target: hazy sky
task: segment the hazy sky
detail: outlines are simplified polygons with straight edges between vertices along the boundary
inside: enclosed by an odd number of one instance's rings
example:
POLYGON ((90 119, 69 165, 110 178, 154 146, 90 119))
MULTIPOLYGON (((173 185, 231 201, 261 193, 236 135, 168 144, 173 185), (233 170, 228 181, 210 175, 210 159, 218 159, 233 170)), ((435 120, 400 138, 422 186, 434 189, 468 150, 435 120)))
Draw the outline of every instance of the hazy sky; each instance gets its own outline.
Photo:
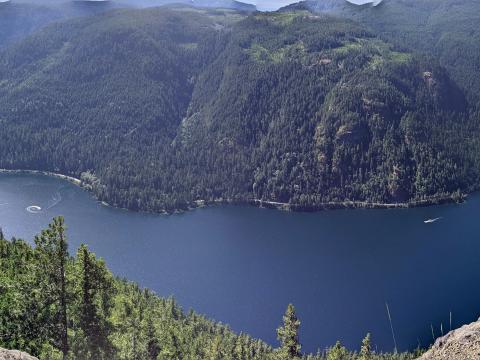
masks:
MULTIPOLYGON (((291 3, 297 2, 300 0, 243 0, 243 2, 247 2, 252 3, 256 5, 258 9, 263 10, 273 10, 291 3)), ((372 2, 372 0, 349 0, 354 3, 361 4, 365 3, 372 2)))

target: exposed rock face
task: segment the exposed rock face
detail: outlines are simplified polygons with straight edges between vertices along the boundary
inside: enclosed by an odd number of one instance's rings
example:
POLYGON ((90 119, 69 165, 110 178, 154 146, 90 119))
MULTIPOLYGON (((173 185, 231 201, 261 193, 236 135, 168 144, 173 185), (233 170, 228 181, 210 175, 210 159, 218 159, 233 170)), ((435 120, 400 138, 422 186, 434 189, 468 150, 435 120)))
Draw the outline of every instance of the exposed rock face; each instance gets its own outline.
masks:
POLYGON ((15 350, 8 350, 0 348, 0 360, 38 360, 38 359, 23 352, 22 352, 15 350))
POLYGON ((417 360, 476 360, 480 359, 480 318, 479 321, 475 322, 452 331, 443 337, 437 339, 433 347, 426 353, 417 360))

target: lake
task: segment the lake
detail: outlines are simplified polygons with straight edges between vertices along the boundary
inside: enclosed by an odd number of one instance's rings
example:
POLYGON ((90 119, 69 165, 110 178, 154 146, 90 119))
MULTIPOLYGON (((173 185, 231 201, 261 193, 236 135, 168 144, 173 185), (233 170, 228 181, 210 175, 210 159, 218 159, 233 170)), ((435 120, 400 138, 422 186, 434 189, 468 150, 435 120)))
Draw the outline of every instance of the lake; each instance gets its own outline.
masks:
POLYGON ((471 196, 465 204, 409 209, 383 210, 341 210, 312 213, 293 213, 242 206, 218 206, 170 216, 130 212, 101 205, 88 193, 66 181, 41 175, 15 174, 0 174, 0 225, 7 237, 14 236, 30 240, 57 215, 63 215, 66 220, 71 253, 83 242, 104 259, 115 274, 137 282, 163 296, 173 295, 186 310, 191 308, 213 319, 227 323, 236 331, 245 331, 276 346, 276 330, 289 301, 295 305, 301 321, 301 340, 304 350, 311 351, 333 344, 338 339, 351 348, 357 348, 366 333, 371 332, 377 349, 391 351, 394 346, 386 309, 388 303, 399 350, 413 349, 418 345, 426 346, 432 341, 431 324, 436 335, 440 335, 440 325, 446 332, 450 327, 450 311, 453 327, 478 319, 480 309, 480 195, 471 196), (433 224, 425 224, 424 219, 441 217, 433 224))

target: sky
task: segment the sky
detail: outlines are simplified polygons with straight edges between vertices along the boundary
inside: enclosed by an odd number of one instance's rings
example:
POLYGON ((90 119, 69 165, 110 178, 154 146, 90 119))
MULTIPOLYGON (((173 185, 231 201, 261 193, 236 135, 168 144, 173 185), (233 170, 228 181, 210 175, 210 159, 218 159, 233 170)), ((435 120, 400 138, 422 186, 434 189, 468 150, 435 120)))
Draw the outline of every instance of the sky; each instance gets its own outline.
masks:
MULTIPOLYGON (((297 2, 300 0, 243 0, 243 2, 246 2, 255 4, 259 10, 274 10, 279 8, 280 7, 285 6, 291 3, 297 2)), ((359 4, 363 4, 365 3, 372 2, 372 0, 350 0, 351 2, 359 4)))

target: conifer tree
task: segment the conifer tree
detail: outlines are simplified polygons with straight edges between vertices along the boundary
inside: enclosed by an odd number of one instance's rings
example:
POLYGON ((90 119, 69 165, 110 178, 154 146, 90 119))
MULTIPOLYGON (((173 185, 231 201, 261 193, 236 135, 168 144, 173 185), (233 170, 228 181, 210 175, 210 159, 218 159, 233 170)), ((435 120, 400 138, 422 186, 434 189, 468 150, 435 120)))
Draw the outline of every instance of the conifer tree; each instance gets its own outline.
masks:
POLYGON ((360 352, 360 360, 371 360, 372 358, 371 340, 371 336, 369 332, 364 339, 363 339, 360 352))
POLYGON ((45 315, 50 319, 53 330, 54 343, 59 347, 63 354, 63 359, 67 358, 69 349, 68 340, 68 333, 67 302, 68 302, 66 269, 69 257, 68 252, 68 246, 65 233, 66 229, 63 217, 55 217, 47 229, 42 231, 40 235, 35 238, 36 251, 40 261, 38 263, 38 276, 44 280, 39 283, 44 285, 43 294, 44 300, 46 305, 50 304, 55 306, 46 308, 49 313, 45 315))
POLYGON ((341 344, 338 340, 335 345, 328 351, 327 360, 348 360, 349 358, 348 350, 343 346, 341 344))
POLYGON ((79 249, 77 255, 77 276, 79 280, 80 303, 78 307, 79 309, 79 326, 83 334, 85 347, 82 350, 82 354, 76 356, 87 360, 90 359, 95 360, 110 359, 113 351, 109 338, 110 328, 109 318, 112 306, 111 299, 113 295, 113 280, 111 275, 101 260, 97 260, 94 254, 90 253, 84 244, 79 249))
POLYGON ((154 325, 152 320, 151 317, 148 317, 147 322, 147 346, 148 358, 151 360, 156 360, 161 350, 160 344, 158 338, 156 334, 154 325))
POLYGON ((295 359, 299 358, 302 356, 300 351, 301 347, 299 340, 299 332, 300 322, 296 315, 295 309, 293 305, 289 304, 285 313, 283 317, 283 326, 277 329, 278 340, 280 341, 281 345, 279 351, 279 355, 282 360, 295 359))

